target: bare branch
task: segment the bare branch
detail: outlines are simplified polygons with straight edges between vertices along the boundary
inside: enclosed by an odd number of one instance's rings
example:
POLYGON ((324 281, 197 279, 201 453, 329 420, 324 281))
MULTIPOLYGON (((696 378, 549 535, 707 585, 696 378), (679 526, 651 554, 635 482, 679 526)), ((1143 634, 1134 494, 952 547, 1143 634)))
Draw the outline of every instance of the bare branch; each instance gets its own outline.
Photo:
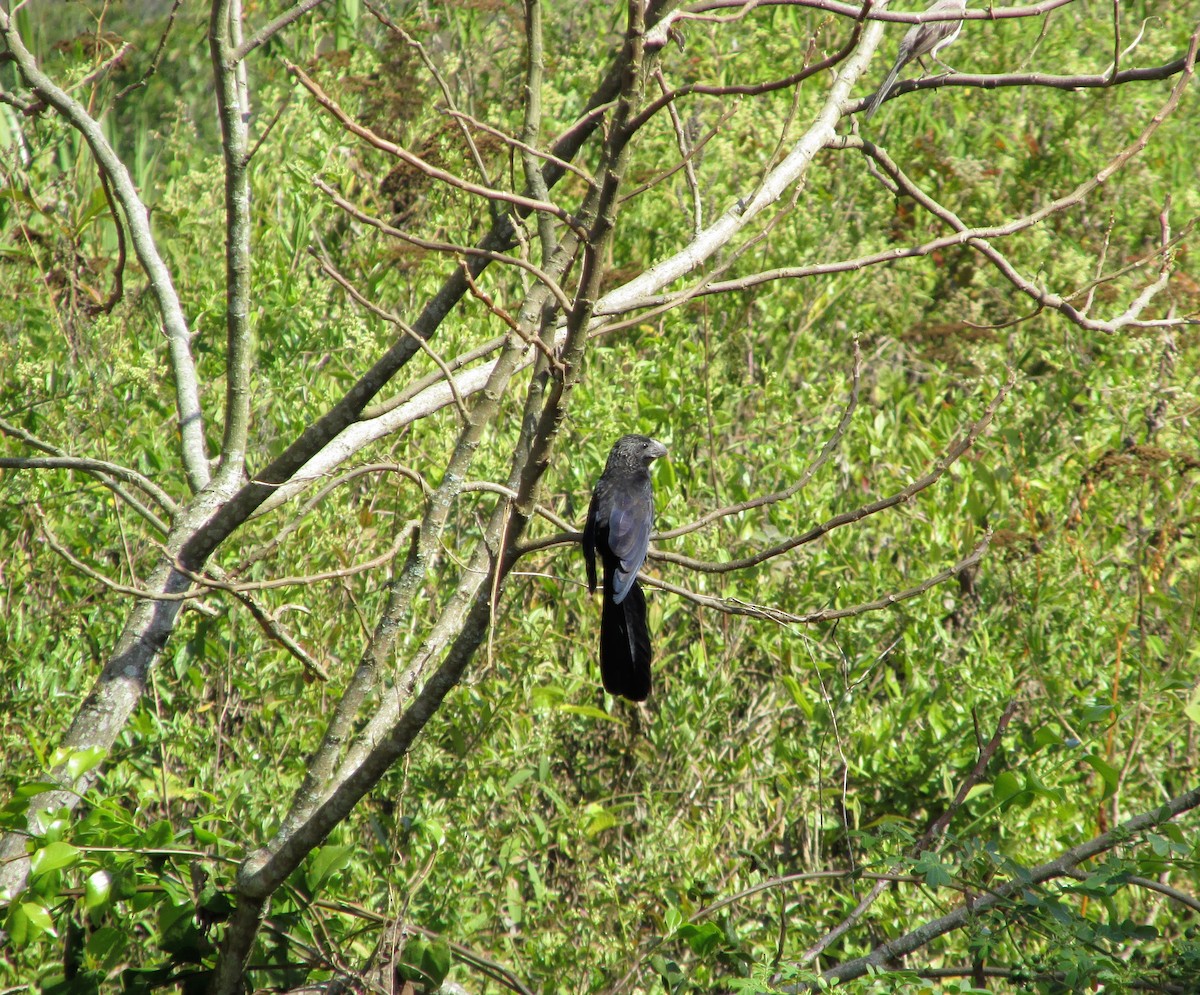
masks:
POLYGON ((181 456, 192 491, 200 491, 210 479, 195 364, 191 351, 189 328, 169 270, 159 253, 149 222, 149 215, 123 162, 106 138, 102 127, 80 103, 66 93, 43 72, 23 42, 10 13, 0 9, 0 30, 10 55, 25 82, 40 99, 53 108, 84 137, 98 165, 105 173, 124 212, 134 250, 147 276, 162 317, 169 348, 181 442, 181 456))
POLYGON ((231 65, 243 61, 249 53, 265 44, 283 29, 325 1, 323 0, 301 0, 270 22, 227 54, 227 59, 231 65))
MULTIPOLYGON (((23 469, 56 469, 80 471, 95 476, 103 482, 107 479, 122 480, 136 486, 155 501, 168 515, 173 514, 177 507, 170 495, 148 478, 134 470, 111 462, 86 458, 59 455, 46 457, 0 458, 0 468, 23 469)), ((0 429, 8 432, 11 426, 0 420, 0 429)), ((165 527, 161 521, 156 524, 160 531, 165 531, 165 527)))
POLYGON ((575 223, 568 213, 551 203, 470 182, 427 162, 401 146, 387 140, 355 121, 334 101, 302 69, 288 61, 287 68, 326 110, 349 131, 378 149, 392 155, 429 176, 450 186, 489 200, 509 203, 529 211, 543 211, 572 227, 575 223))
POLYGON ((595 186, 596 180, 583 166, 564 160, 545 150, 540 149, 528 144, 500 129, 459 109, 449 108, 445 112, 450 116, 468 123, 473 127, 496 137, 515 150, 532 155, 542 161, 553 164, 565 172, 571 172, 590 186, 595 186))
POLYGON ((722 598, 700 594, 650 576, 638 574, 643 583, 677 595, 697 605, 731 615, 741 615, 773 622, 783 625, 809 624, 856 616, 885 609, 919 596, 955 577, 962 571, 980 562, 987 551, 991 536, 990 530, 963 560, 914 586, 899 592, 891 593, 871 601, 840 609, 824 609, 802 614, 796 614, 771 606, 750 604, 735 598, 722 598))
POLYGON ((156 47, 149 66, 138 80, 126 86, 115 95, 114 102, 119 102, 135 90, 145 87, 152 76, 156 73, 168 40, 175 22, 176 16, 184 0, 173 0, 166 25, 156 47))
MULTIPOLYGON (((688 84, 675 90, 668 90, 641 113, 637 121, 639 127, 654 116, 665 106, 669 106, 683 97, 693 94, 714 96, 757 95, 793 87, 813 76, 826 71, 838 65, 846 59, 859 43, 862 30, 862 18, 856 15, 854 30, 842 48, 826 58, 779 79, 750 84, 711 85, 698 83, 688 84)), ((861 11, 862 16, 878 7, 876 0, 867 0, 861 11)), ((666 30, 661 23, 660 30, 666 30)))
POLYGON ((455 103, 452 91, 445 79, 427 52, 424 45, 393 21, 370 0, 364 0, 366 7, 375 18, 417 52, 427 71, 441 90, 446 109, 456 121, 471 153, 472 157, 483 183, 490 187, 492 182, 485 164, 472 135, 461 116, 455 116, 455 103))
POLYGON ((372 302, 363 294, 337 269, 324 251, 318 252, 311 246, 308 251, 317 261, 323 271, 340 286, 360 306, 376 316, 400 329, 402 333, 411 337, 439 368, 446 382, 454 394, 454 402, 462 419, 470 418, 464 399, 457 391, 452 372, 438 353, 405 322, 396 315, 380 307, 372 302))
POLYGON ((870 954, 845 962, 821 973, 824 981, 845 981, 862 976, 873 968, 880 968, 909 954, 942 935, 966 926, 982 913, 1002 905, 1025 889, 1068 874, 1079 864, 1125 843, 1138 833, 1153 829, 1200 805, 1200 786, 1170 799, 1154 809, 1130 818, 1109 831, 1065 851, 1055 859, 1030 869, 1010 881, 993 885, 988 893, 963 903, 954 911, 924 924, 896 939, 880 944, 870 954))
POLYGON ((218 474, 224 479, 240 481, 244 475, 250 419, 252 345, 249 324, 251 263, 249 238, 251 233, 248 129, 249 109, 239 70, 245 68, 231 55, 240 32, 240 0, 212 0, 208 35, 222 139, 221 144, 225 170, 226 374, 225 419, 218 474))
MULTIPOLYGON (((316 187, 324 192, 338 207, 358 220, 373 227, 387 235, 424 249, 511 265, 524 270, 542 282, 553 295, 563 309, 568 310, 571 306, 571 299, 555 280, 541 268, 519 257, 500 252, 464 245, 424 239, 406 232, 363 212, 344 198, 332 187, 319 177, 314 177, 312 181, 316 187)), ((468 274, 463 275, 464 282, 468 279, 468 274)))
POLYGON ((980 419, 970 426, 965 434, 953 443, 931 471, 894 494, 832 517, 802 534, 791 537, 748 556, 726 562, 716 562, 699 560, 680 554, 661 551, 650 554, 654 559, 680 565, 692 570, 709 573, 725 573, 742 570, 754 566, 799 546, 812 542, 837 528, 858 521, 887 509, 910 502, 916 495, 940 479, 953 464, 972 446, 979 435, 990 423, 996 412, 1015 384, 1016 371, 1011 369, 1007 381, 999 390, 980 419))
POLYGON ((1073 2, 1075 0, 1048 0, 1023 6, 1004 8, 990 6, 982 10, 972 10, 933 18, 922 12, 903 12, 887 10, 881 5, 867 4, 861 6, 836 0, 701 0, 679 16, 691 19, 704 19, 698 16, 714 10, 737 10, 736 19, 744 16, 743 8, 748 12, 755 9, 777 6, 798 6, 821 10, 848 18, 911 24, 950 19, 994 20, 1035 17, 1073 2))
MULTIPOLYGON (((1163 882, 1134 875, 1128 875, 1123 873, 1113 880, 1119 883, 1127 883, 1134 886, 1158 893, 1187 908, 1196 913, 1200 913, 1200 900, 1188 893, 1173 887, 1163 882)), ((1081 881, 1085 881, 1091 878, 1092 874, 1076 869, 1065 875, 1081 881)))
MULTIPOLYGON (((1115 74, 1103 73, 1062 76, 1040 73, 980 74, 954 73, 942 73, 932 76, 904 80, 895 84, 886 99, 890 101, 898 96, 916 91, 946 87, 969 87, 989 90, 1012 87, 1040 87, 1073 91, 1133 83, 1166 80, 1188 69, 1189 61, 1186 55, 1155 67, 1123 70, 1115 74)), ((866 108, 871 100, 869 95, 854 104, 851 110, 855 112, 866 108)))
POLYGON ((639 276, 603 296, 594 309, 597 316, 619 314, 634 308, 645 306, 645 298, 694 269, 715 253, 728 245, 730 240, 804 175, 818 152, 832 141, 851 87, 865 69, 882 36, 882 25, 874 23, 866 28, 857 47, 844 63, 815 119, 783 161, 763 178, 748 202, 737 202, 682 250, 643 271, 639 276))

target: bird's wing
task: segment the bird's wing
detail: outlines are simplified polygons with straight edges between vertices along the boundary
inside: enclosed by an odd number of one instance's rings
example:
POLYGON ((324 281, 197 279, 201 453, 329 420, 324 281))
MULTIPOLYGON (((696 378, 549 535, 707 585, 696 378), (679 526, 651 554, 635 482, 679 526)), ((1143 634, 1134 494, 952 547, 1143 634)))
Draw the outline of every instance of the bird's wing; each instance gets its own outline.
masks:
POLYGON ((648 485, 624 492, 618 491, 613 494, 608 517, 607 547, 618 562, 613 581, 613 601, 619 604, 625 598, 646 558, 653 515, 652 501, 648 485))
POLYGON ((583 533, 582 544, 588 581, 589 592, 594 593, 597 587, 596 557, 597 531, 597 522, 600 500, 600 488, 598 485, 593 492, 583 533))

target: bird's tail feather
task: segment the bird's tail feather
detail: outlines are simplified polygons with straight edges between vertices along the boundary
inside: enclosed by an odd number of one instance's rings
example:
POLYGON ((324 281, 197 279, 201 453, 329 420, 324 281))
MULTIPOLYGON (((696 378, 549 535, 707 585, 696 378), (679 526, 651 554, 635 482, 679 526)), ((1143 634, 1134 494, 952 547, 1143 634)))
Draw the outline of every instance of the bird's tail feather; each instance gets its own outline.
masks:
POLYGON ((651 647, 646 617, 646 601, 640 585, 635 582, 619 605, 613 602, 607 577, 601 619, 601 637, 600 656, 603 685, 610 694, 622 696, 634 701, 644 701, 649 695, 651 688, 651 647))
POLYGON ((865 115, 865 121, 870 121, 880 105, 892 88, 904 64, 904 59, 897 59, 882 84, 872 97, 865 115))

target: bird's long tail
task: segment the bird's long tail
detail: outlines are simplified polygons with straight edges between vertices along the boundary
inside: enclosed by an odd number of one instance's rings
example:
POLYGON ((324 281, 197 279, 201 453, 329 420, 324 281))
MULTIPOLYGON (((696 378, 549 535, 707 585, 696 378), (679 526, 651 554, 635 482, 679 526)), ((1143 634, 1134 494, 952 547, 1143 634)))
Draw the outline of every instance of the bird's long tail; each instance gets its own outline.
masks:
POLYGON ((902 56, 896 60, 883 83, 872 97, 865 115, 865 121, 870 121, 880 105, 892 88, 905 62, 902 56))
POLYGON ((620 604, 614 603, 610 576, 606 576, 601 620, 600 661, 604 687, 610 694, 622 696, 634 701, 644 701, 649 695, 651 688, 651 647, 646 615, 647 611, 645 598, 639 584, 635 581, 620 604))

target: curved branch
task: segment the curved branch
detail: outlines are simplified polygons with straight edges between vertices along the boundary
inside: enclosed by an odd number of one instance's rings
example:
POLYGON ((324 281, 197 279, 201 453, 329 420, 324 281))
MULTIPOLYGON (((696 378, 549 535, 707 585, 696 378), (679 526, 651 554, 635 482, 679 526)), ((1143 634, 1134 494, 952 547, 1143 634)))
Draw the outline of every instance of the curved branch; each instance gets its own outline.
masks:
POLYGON ((735 598, 722 598, 700 594, 644 574, 638 574, 643 583, 677 595, 697 605, 731 615, 740 615, 774 622, 782 625, 809 624, 856 616, 885 609, 919 596, 958 575, 964 570, 980 562, 987 551, 992 536, 989 530, 964 559, 914 586, 899 592, 888 594, 874 600, 840 609, 824 609, 802 614, 795 614, 770 606, 750 604, 735 598))
POLYGON ((862 361, 858 338, 854 342, 854 362, 850 395, 838 425, 818 456, 802 473, 794 483, 783 490, 711 511, 690 523, 654 535, 656 541, 670 540, 698 530, 722 518, 778 503, 792 497, 806 486, 813 476, 828 460, 840 444, 849 426, 858 403, 862 361))
MULTIPOLYGON (((103 483, 107 483, 107 478, 122 480, 136 486, 149 496, 169 515, 174 513, 177 506, 169 494, 152 481, 136 471, 124 466, 106 461, 87 458, 63 456, 0 458, 0 469, 53 469, 84 472, 97 478, 103 483)), ((153 524, 162 531, 166 531, 161 521, 156 520, 153 524)))
POLYGON ((242 42, 226 55, 231 65, 244 60, 251 52, 265 44, 280 31, 326 0, 300 0, 296 4, 257 31, 254 35, 242 42))
POLYGON ((1074 2, 1074 0, 1044 0, 1038 3, 1008 8, 990 6, 986 9, 961 12, 939 17, 931 17, 925 12, 893 12, 878 5, 868 4, 869 12, 857 5, 837 0, 702 0, 680 15, 689 19, 710 20, 699 15, 715 10, 743 9, 738 18, 753 9, 777 6, 797 6, 820 10, 850 18, 864 18, 868 20, 909 24, 951 19, 994 20, 1021 18, 1037 16, 1074 2))
POLYGON ((651 554, 655 559, 676 564, 697 571, 709 573, 726 573, 754 566, 799 546, 812 542, 833 530, 899 505, 908 503, 920 492, 939 480, 953 464, 972 446, 979 435, 990 423, 999 407, 1015 384, 1016 371, 1011 369, 1007 381, 999 390, 982 416, 968 428, 966 434, 953 443, 931 471, 894 494, 832 517, 802 534, 791 537, 748 556, 726 562, 716 562, 695 559, 682 554, 662 551, 651 554))
MULTIPOLYGON (((1020 275, 999 250, 983 239, 969 235, 968 226, 954 213, 937 202, 913 183, 882 149, 864 141, 860 146, 864 153, 874 158, 903 191, 958 233, 958 238, 982 254, 1019 290, 1041 306, 1057 310, 1079 327, 1111 334, 1128 325, 1140 325, 1139 316, 1157 293, 1166 286, 1170 276, 1170 268, 1162 265, 1157 279, 1146 287, 1122 314, 1106 322, 1090 318, 1061 295, 1044 290, 1020 275)), ((1066 196, 1051 203, 1046 210, 1059 210, 1081 201, 1091 192, 1106 181, 1147 146, 1154 133, 1176 106, 1193 74, 1197 51, 1200 46, 1200 27, 1191 36, 1185 69, 1167 99, 1136 140, 1112 158, 1106 167, 1066 196)), ((1174 320, 1173 324, 1187 323, 1188 318, 1174 320)), ((848 139, 847 145, 858 145, 858 140, 848 139)), ((1023 228, 1031 217, 1020 220, 1023 228)))
POLYGON ((299 67, 290 62, 285 62, 286 68, 312 95, 319 105, 332 115, 345 129, 380 150, 388 153, 431 177, 459 190, 493 201, 506 202, 530 212, 546 212, 571 227, 576 223, 567 212, 552 203, 473 183, 429 163, 397 144, 387 140, 355 121, 334 101, 299 67))
MULTIPOLYGON (((1152 67, 1123 70, 1115 74, 1105 73, 1069 75, 1065 76, 1037 73, 985 74, 946 73, 922 78, 904 80, 896 83, 884 101, 889 101, 899 95, 922 90, 950 87, 965 87, 989 90, 1010 87, 1036 87, 1060 89, 1070 91, 1095 88, 1104 88, 1136 82, 1158 81, 1170 78, 1186 70, 1189 56, 1185 55, 1166 63, 1152 67)), ((869 95, 857 102, 851 110, 855 112, 866 108, 871 100, 869 95)))
MULTIPOLYGON (((1185 907, 1196 913, 1200 914, 1200 900, 1188 893, 1159 881, 1134 875, 1120 875, 1119 881, 1160 894, 1185 907)), ((1083 871, 1075 870, 1066 875, 1080 881, 1089 879, 1092 875, 1083 871)))
POLYGON ((34 57, 25 46, 11 14, 0 9, 0 31, 11 57, 25 82, 41 100, 56 110, 86 141, 98 165, 108 177, 114 193, 124 212, 134 250, 147 276, 161 315, 171 363, 181 443, 181 456, 191 490, 198 491, 208 483, 209 471, 195 363, 191 351, 189 327, 169 270, 159 253, 149 221, 149 214, 124 163, 108 141, 101 126, 80 103, 71 97, 42 71, 34 57))
MULTIPOLYGON (((517 256, 466 245, 425 239, 408 233, 366 213, 341 196, 335 189, 319 177, 313 177, 312 183, 324 193, 340 208, 355 219, 373 227, 385 234, 421 248, 431 251, 467 256, 475 259, 512 265, 524 270, 544 284, 565 312, 572 306, 570 298, 554 279, 541 268, 517 256)), ((474 279, 468 275, 466 279, 474 279)))

